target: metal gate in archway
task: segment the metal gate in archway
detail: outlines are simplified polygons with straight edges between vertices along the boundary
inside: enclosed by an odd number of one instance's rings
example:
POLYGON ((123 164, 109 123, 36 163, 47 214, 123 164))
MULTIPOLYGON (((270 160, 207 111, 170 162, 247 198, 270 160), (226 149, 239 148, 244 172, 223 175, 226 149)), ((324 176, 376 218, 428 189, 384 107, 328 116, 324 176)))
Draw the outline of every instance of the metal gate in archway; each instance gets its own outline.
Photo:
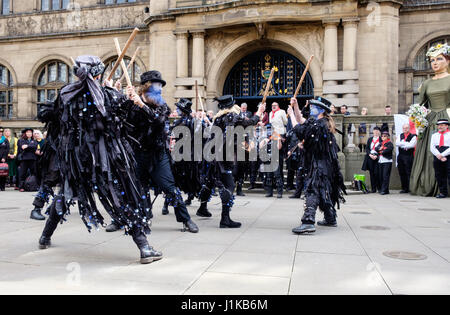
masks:
MULTIPOLYGON (((238 102, 261 100, 265 90, 273 66, 276 70, 269 92, 269 100, 290 99, 293 95, 303 73, 305 66, 301 61, 292 55, 279 50, 266 50, 253 53, 240 60, 231 70, 226 79, 223 94, 232 94, 238 102)), ((304 81, 298 99, 303 100, 312 98, 314 94, 314 86, 312 78, 309 72, 308 72, 304 81)))

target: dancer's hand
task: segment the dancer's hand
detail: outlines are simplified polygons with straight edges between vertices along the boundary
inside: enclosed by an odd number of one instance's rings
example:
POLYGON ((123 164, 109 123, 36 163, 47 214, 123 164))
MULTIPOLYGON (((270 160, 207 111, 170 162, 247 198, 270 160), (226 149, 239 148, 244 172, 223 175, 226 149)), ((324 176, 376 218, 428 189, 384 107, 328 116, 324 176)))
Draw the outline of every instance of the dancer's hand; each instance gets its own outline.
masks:
POLYGON ((115 83, 114 88, 118 91, 120 91, 122 88, 122 84, 119 80, 115 83))

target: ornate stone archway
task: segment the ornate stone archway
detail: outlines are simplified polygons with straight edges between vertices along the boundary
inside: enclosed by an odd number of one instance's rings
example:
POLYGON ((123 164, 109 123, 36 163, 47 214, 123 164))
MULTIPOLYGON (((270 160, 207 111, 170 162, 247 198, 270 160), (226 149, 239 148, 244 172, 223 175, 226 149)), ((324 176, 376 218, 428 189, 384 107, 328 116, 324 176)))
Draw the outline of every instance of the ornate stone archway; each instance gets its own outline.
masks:
POLYGON ((322 95, 323 81, 322 74, 323 47, 320 41, 306 43, 297 37, 283 32, 268 32, 266 39, 259 39, 256 32, 252 32, 240 36, 231 42, 219 51, 209 53, 207 62, 207 100, 209 108, 213 108, 212 99, 221 94, 228 74, 239 60, 256 51, 264 49, 274 49, 281 50, 294 56, 302 62, 306 64, 310 56, 314 54, 315 56, 310 68, 309 72, 314 83, 314 91, 315 95, 322 95))

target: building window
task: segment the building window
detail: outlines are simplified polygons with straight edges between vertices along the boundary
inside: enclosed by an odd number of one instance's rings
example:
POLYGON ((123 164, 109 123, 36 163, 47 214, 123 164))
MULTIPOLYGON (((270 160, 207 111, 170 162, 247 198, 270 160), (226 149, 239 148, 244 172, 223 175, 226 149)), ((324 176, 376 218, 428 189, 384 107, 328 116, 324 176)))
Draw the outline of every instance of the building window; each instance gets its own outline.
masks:
POLYGON ((50 11, 67 9, 68 5, 70 0, 41 0, 41 10, 44 11, 50 11))
POLYGON ((413 81, 413 103, 415 104, 419 102, 419 88, 423 82, 433 76, 433 72, 430 63, 426 58, 426 54, 429 48, 440 43, 450 43, 450 35, 442 37, 433 40, 426 44, 418 53, 415 58, 413 65, 414 72, 413 81))
POLYGON ((63 86, 69 83, 73 83, 75 80, 72 70, 68 65, 63 62, 57 61, 51 61, 44 66, 41 70, 38 77, 37 84, 37 112, 39 112, 42 105, 49 101, 54 101, 59 92, 63 86))
POLYGON ((0 10, 1 15, 9 15, 10 13, 10 4, 11 0, 0 0, 1 6, 0 10))
MULTIPOLYGON (((140 77, 142 73, 141 69, 138 64, 135 61, 133 67, 128 69, 128 72, 131 80, 135 86, 139 85, 140 83, 140 77)), ((105 63, 106 69, 102 78, 102 82, 109 74, 114 66, 117 59, 117 56, 110 59, 105 63)), ((112 78, 113 78, 114 82, 115 82, 121 78, 123 74, 122 68, 119 66, 116 71, 112 78)), ((127 67, 128 67, 131 60, 132 59, 128 57, 124 57, 124 60, 127 67)), ((126 86, 125 79, 123 83, 122 81, 123 90, 125 91, 126 90, 126 86)))
POLYGON ((105 4, 108 5, 115 4, 132 3, 136 2, 136 0, 105 0, 105 4))
POLYGON ((13 92, 12 88, 14 84, 11 73, 7 68, 0 64, 0 119, 11 119, 13 116, 13 92))

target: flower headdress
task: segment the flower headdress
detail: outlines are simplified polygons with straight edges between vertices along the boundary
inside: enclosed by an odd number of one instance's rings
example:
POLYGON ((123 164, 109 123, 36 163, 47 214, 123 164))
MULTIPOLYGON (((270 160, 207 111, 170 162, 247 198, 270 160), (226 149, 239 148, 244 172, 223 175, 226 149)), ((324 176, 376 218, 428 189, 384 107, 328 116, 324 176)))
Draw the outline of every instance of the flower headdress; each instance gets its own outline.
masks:
POLYGON ((438 44, 434 46, 431 47, 428 51, 426 55, 428 59, 436 57, 442 54, 442 55, 446 56, 450 56, 450 46, 446 43, 442 44, 438 44))

